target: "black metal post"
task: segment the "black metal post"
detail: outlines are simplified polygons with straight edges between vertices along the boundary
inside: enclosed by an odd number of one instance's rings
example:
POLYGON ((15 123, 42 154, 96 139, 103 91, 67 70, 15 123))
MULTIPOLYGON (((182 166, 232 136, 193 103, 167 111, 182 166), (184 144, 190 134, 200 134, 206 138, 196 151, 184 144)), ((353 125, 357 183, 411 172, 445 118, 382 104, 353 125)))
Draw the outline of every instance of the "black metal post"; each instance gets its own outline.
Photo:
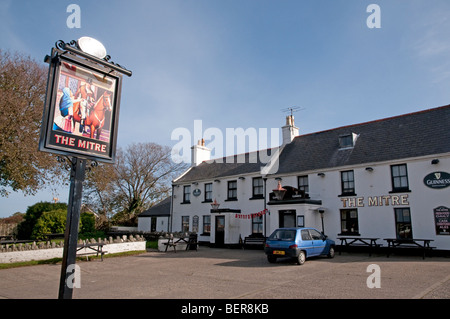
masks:
POLYGON ((86 160, 73 157, 72 159, 71 178, 68 209, 65 232, 63 257, 61 271, 59 293, 59 299, 71 299, 74 286, 72 279, 77 277, 74 276, 76 258, 77 244, 81 205, 82 193, 82 185, 85 176, 86 160))
POLYGON ((267 218, 266 217, 267 212, 266 211, 266 184, 267 178, 264 177, 263 179, 263 183, 264 199, 264 237, 267 238, 266 227, 267 218))

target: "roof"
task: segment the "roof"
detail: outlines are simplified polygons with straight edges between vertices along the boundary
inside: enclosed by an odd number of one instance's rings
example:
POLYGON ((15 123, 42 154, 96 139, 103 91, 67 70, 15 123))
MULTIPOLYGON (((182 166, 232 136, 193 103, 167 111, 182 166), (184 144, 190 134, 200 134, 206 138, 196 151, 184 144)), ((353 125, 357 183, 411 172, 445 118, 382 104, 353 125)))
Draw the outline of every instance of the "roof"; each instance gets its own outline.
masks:
POLYGON ((167 198, 158 203, 147 210, 141 213, 138 217, 149 217, 166 216, 170 216, 171 197, 167 197, 167 198))
MULTIPOLYGON (((314 133, 297 136, 294 140, 282 149, 279 159, 279 168, 275 175, 298 173, 314 170, 327 169, 338 167, 397 160, 446 153, 450 153, 450 131, 447 126, 450 121, 450 105, 425 110, 359 124, 351 125, 314 133), (355 145, 349 148, 339 148, 339 137, 350 134, 357 134, 357 139, 355 145)), ((258 163, 250 163, 249 158, 258 152, 244 154, 246 160, 242 163, 238 163, 235 155, 233 163, 209 161, 191 168, 175 182, 178 183, 188 182, 255 173, 260 174, 260 170, 263 165, 258 158, 258 163)))
MULTIPOLYGON (((261 162, 261 156, 258 156, 258 152, 251 152, 249 153, 241 154, 203 162, 197 166, 191 168, 180 178, 176 180, 176 183, 191 182, 201 180, 211 180, 215 178, 219 178, 229 176, 234 176, 250 174, 252 173, 259 174, 261 169, 266 163, 261 162)), ((261 154, 270 156, 272 149, 263 150, 261 154)))
POLYGON ((450 120, 450 105, 442 107, 364 123, 342 127, 330 130, 299 136, 284 148, 280 156, 280 165, 277 174, 286 174, 296 172, 333 168, 337 167, 396 160, 450 152, 450 131, 448 127, 450 120), (353 148, 339 149, 339 137, 353 133, 359 135, 353 148))

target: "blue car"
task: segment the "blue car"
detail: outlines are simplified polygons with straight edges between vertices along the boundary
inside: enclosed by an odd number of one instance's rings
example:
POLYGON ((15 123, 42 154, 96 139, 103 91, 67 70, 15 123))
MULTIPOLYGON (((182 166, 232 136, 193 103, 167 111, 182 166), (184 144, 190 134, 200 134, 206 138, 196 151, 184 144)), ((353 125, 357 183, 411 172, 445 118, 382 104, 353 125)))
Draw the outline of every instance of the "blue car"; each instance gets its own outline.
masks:
POLYGON ((326 255, 330 258, 333 258, 335 254, 335 242, 331 240, 314 228, 280 228, 275 230, 266 241, 264 250, 268 260, 270 263, 274 263, 280 257, 286 257, 295 258, 298 264, 300 265, 304 264, 307 258, 314 256, 326 255))

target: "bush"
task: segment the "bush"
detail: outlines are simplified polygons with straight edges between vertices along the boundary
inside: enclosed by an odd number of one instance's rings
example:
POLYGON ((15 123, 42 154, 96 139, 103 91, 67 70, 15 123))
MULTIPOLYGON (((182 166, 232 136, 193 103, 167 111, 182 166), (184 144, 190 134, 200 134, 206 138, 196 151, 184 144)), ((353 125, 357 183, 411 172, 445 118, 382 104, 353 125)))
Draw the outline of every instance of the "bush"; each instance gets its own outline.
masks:
POLYGON ((80 222, 82 226, 80 228, 80 233, 92 233, 96 231, 95 226, 95 215, 89 212, 85 212, 81 214, 80 218, 80 222))
POLYGON ((23 221, 18 226, 18 239, 30 239, 34 230, 35 225, 44 212, 49 212, 55 210, 65 210, 67 215, 67 204, 63 203, 40 202, 28 207, 23 221))
MULTIPOLYGON (((37 221, 31 236, 32 239, 37 239, 37 240, 46 238, 46 234, 57 233, 64 233, 66 224, 67 215, 67 211, 62 209, 58 209, 60 210, 55 210, 47 212, 42 213, 41 217, 37 221)), ((82 222, 80 219, 80 229, 82 226, 82 222)))

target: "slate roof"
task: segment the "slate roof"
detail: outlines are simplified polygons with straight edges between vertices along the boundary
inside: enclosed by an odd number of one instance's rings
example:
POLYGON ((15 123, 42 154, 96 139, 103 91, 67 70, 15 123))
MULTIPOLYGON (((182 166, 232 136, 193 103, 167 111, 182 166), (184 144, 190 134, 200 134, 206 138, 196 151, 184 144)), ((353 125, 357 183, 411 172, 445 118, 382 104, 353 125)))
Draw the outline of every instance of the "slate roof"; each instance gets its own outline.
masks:
MULTIPOLYGON (((266 164, 261 162, 261 158, 257 153, 259 152, 252 152, 243 154, 240 154, 246 156, 239 159, 237 155, 221 158, 220 161, 214 160, 203 162, 197 166, 188 169, 187 173, 175 182, 179 183, 203 180, 212 180, 215 178, 219 178, 229 176, 234 176, 254 173, 259 174, 260 170, 266 164)), ((262 151, 263 155, 271 156, 272 149, 262 151)))
POLYGON ((167 197, 167 198, 158 203, 147 210, 141 213, 138 217, 147 217, 166 216, 170 216, 171 197, 167 197))
MULTIPOLYGON (((337 167, 396 160, 437 154, 450 153, 450 105, 444 106, 393 117, 298 136, 283 148, 279 160, 279 168, 276 175, 280 175, 314 170, 335 168, 337 167), (359 135, 353 148, 341 149, 339 145, 339 137, 354 133, 359 135)), ((197 181, 260 172, 262 163, 248 163, 248 154, 246 154, 247 163, 210 163, 204 162, 190 170, 175 183, 197 181)))

